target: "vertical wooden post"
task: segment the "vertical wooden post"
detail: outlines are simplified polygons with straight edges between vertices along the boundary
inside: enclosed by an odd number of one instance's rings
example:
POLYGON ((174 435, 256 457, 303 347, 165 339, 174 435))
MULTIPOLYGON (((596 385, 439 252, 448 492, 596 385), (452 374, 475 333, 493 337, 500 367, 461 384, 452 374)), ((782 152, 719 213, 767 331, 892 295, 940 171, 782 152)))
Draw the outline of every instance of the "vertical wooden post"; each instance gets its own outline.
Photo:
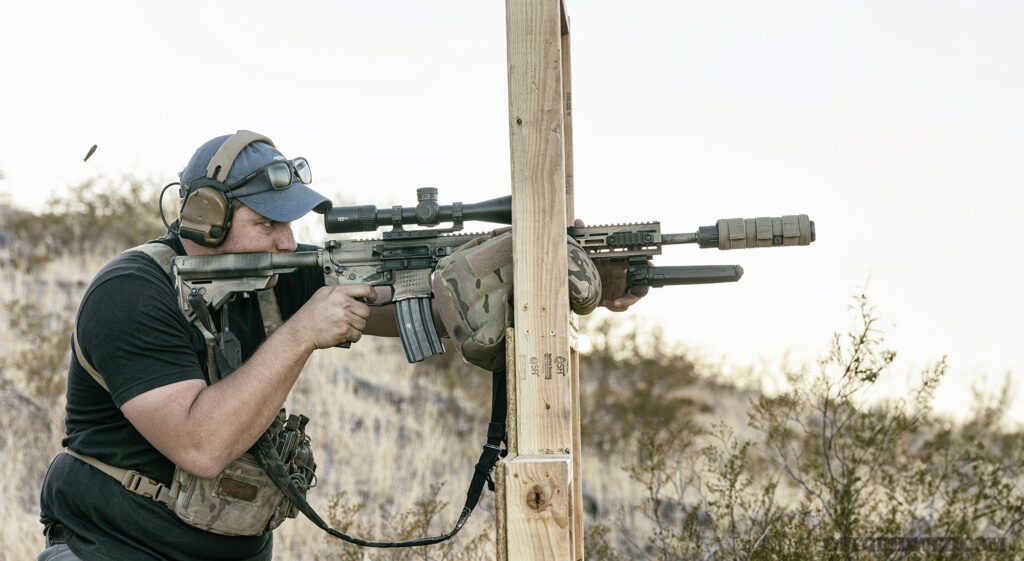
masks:
POLYGON ((571 120, 571 96, 569 70, 569 26, 561 0, 506 0, 507 20, 515 298, 515 328, 509 332, 510 456, 498 466, 502 495, 498 501, 498 558, 504 560, 543 561, 574 561, 583 559, 578 396, 578 362, 575 349, 575 322, 568 305, 565 228, 573 217, 571 120))
MULTIPOLYGON (((571 506, 575 552, 574 560, 583 560, 583 550, 582 472, 579 384, 578 328, 578 317, 570 313, 569 334, 570 355, 569 359, 571 392, 572 432, 573 446, 572 450, 573 484, 571 506)), ((561 53, 562 99, 564 135, 564 149, 566 208, 566 225, 572 225, 576 216, 574 208, 574 177, 572 131, 572 101, 570 33, 569 18, 565 8, 564 0, 560 0, 561 29, 561 53)))

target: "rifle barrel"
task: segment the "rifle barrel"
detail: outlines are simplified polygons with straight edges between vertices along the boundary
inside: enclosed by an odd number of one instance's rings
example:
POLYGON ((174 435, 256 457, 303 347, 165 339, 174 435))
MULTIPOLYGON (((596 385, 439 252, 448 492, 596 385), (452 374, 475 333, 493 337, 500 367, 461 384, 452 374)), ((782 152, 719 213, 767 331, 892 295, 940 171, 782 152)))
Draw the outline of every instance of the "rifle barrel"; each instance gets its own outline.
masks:
POLYGON ((677 234, 661 234, 662 243, 667 245, 691 243, 699 243, 699 237, 697 233, 681 233, 677 234))

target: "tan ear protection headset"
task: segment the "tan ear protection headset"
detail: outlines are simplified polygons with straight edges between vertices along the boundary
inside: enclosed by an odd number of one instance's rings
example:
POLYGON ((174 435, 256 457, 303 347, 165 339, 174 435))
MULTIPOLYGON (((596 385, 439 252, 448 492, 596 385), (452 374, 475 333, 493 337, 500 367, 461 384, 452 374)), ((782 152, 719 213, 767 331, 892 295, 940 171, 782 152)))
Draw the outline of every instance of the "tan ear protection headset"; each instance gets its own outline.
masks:
POLYGON ((183 199, 177 233, 182 237, 207 247, 216 247, 224 241, 230 228, 233 210, 230 200, 227 178, 234 161, 245 147, 254 142, 264 142, 274 147, 274 143, 268 137, 246 130, 239 130, 222 144, 209 162, 205 177, 198 178, 181 187, 180 194, 183 199))

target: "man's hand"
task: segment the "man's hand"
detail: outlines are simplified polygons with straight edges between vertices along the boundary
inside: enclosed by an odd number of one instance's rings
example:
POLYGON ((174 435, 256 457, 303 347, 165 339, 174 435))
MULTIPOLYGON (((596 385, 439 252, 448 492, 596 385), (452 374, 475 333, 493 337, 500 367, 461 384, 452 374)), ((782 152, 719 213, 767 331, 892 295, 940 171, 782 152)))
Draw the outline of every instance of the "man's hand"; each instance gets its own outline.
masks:
MULTIPOLYGON (((628 291, 626 275, 627 263, 623 261, 594 260, 602 282, 602 293, 599 305, 615 312, 625 311, 631 306, 641 299, 628 291)), ((574 226, 581 227, 585 225, 581 219, 574 219, 574 226)))
POLYGON ((377 294, 373 287, 365 284, 353 284, 349 285, 331 285, 320 288, 289 321, 298 321, 303 333, 307 334, 311 345, 316 349, 330 348, 339 343, 359 341, 367 324, 367 319, 370 315, 370 307, 363 301, 372 303, 376 300, 377 294))

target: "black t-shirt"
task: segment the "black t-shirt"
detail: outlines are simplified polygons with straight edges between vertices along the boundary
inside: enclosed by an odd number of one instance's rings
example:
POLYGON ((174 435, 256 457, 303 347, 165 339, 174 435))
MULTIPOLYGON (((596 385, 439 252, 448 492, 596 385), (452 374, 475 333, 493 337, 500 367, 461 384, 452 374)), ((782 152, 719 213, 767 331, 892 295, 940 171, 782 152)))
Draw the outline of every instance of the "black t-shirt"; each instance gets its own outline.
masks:
MULTIPOLYGON (((114 259, 99 272, 87 290, 80 307, 76 327, 83 355, 103 377, 110 391, 103 389, 73 357, 68 372, 65 446, 114 466, 137 471, 169 486, 175 469, 128 421, 119 409, 126 401, 149 390, 189 379, 207 379, 205 342, 198 329, 187 322, 179 308, 171 281, 161 267, 143 252, 129 252, 114 259)), ((60 522, 70 530, 69 547, 83 560, 103 559, 196 561, 214 559, 263 560, 271 557, 272 541, 270 533, 260 536, 229 537, 203 531, 186 524, 162 503, 130 493, 109 475, 63 453, 51 465, 41 491, 42 523, 60 522)), ((242 296, 229 304, 229 325, 241 341, 243 358, 249 359, 266 337, 257 298, 242 296)), ((274 290, 285 321, 324 283, 322 273, 313 267, 280 276, 274 290)), ((170 235, 150 243, 167 243, 179 256, 185 253, 178 237, 170 235)), ((299 250, 312 250, 314 246, 300 246, 299 250)))

